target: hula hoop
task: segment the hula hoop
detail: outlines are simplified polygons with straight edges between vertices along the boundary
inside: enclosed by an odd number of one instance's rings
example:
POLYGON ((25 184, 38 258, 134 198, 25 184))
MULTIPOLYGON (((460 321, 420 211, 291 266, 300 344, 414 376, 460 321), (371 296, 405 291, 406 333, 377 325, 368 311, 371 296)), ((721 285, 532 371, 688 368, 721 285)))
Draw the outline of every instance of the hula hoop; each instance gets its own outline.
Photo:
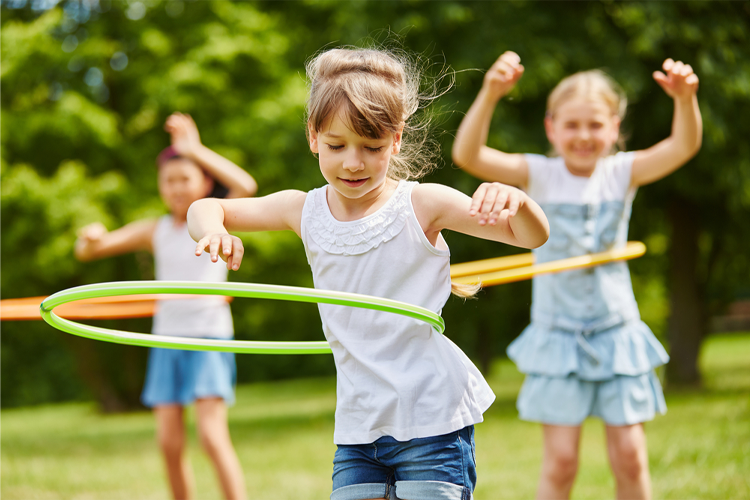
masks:
MULTIPOLYGON (((480 284, 485 287, 503 284, 525 280, 537 275, 553 273, 596 266, 616 261, 633 259, 645 255, 646 247, 642 242, 630 241, 624 248, 614 249, 602 252, 548 262, 540 264, 522 266, 493 272, 478 270, 472 275, 466 275, 452 279, 454 283, 469 284, 480 284)), ((478 264, 484 261, 478 261, 470 264, 478 264)), ((488 258, 487 262, 496 260, 488 258)))
POLYGON ((50 296, 41 303, 40 312, 43 319, 52 326, 67 333, 97 340, 131 345, 189 350, 201 350, 243 353, 282 354, 315 354, 330 353, 331 349, 326 341, 299 342, 249 341, 176 337, 137 333, 85 325, 59 317, 53 312, 54 308, 66 303, 91 298, 159 293, 216 295, 238 297, 274 299, 302 302, 322 303, 370 309, 399 314, 426 322, 439 333, 444 332, 444 321, 438 314, 421 307, 389 299, 357 294, 298 287, 262 284, 150 281, 131 281, 127 282, 111 282, 80 286, 58 292, 50 296))
MULTIPOLYGON (((82 300, 62 305, 56 308, 56 314, 62 318, 74 320, 112 319, 122 319, 151 317, 154 313, 157 301, 181 299, 185 300, 189 296, 181 295, 152 295, 121 296, 117 297, 104 297, 82 300)), ((0 321, 12 321, 43 320, 40 311, 40 305, 48 296, 31 297, 0 300, 0 321)), ((225 297, 228 303, 233 297, 225 297)))

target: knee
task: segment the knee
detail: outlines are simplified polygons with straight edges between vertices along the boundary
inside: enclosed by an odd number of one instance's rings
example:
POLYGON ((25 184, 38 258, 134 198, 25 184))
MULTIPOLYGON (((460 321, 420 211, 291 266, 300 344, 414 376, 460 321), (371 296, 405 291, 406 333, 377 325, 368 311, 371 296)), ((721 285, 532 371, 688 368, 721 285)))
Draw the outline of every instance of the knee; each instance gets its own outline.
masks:
POLYGON ((575 478, 578 466, 578 455, 574 450, 568 451, 557 450, 546 457, 546 468, 548 479, 559 485, 564 485, 572 482, 575 478))
POLYGON ((225 440, 221 429, 213 426, 201 426, 199 429, 198 434, 201 447, 208 455, 213 455, 222 449, 225 440))
POLYGON ((622 443, 612 450, 613 456, 612 464, 614 474, 619 478, 629 481, 635 481, 639 479, 643 473, 646 467, 645 458, 645 454, 636 446, 631 443, 622 443))
POLYGON ((185 445, 185 439, 182 434, 174 432, 165 432, 159 434, 158 439, 159 446, 166 457, 171 458, 180 457, 184 451, 185 445))

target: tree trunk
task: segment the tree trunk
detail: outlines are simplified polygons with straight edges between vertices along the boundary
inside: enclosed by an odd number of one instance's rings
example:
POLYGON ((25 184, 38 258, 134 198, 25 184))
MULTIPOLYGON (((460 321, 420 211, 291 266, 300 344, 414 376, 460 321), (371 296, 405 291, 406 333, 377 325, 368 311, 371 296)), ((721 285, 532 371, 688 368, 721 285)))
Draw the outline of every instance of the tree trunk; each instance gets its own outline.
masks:
POLYGON ((669 272, 670 306, 671 311, 668 323, 668 338, 670 346, 670 361, 667 366, 667 378, 669 383, 679 385, 699 385, 701 380, 698 361, 701 344, 705 336, 707 325, 706 305, 704 300, 704 284, 699 274, 699 264, 700 254, 698 242, 700 231, 698 221, 699 207, 693 203, 684 199, 675 199, 669 205, 668 216, 672 230, 672 238, 669 254, 670 267, 669 272))

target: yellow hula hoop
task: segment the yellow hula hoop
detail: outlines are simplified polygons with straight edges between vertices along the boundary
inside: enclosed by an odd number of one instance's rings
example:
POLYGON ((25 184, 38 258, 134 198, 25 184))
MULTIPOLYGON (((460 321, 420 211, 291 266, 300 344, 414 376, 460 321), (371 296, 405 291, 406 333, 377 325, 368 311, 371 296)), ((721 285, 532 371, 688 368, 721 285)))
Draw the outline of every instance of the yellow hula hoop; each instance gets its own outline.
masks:
POLYGON ((459 264, 451 266, 451 278, 454 283, 467 284, 480 284, 485 287, 492 286, 529 279, 536 275, 553 273, 596 266, 616 261, 633 259, 644 255, 647 247, 641 242, 632 241, 622 248, 538 264, 533 264, 533 254, 527 254, 498 258, 459 264))

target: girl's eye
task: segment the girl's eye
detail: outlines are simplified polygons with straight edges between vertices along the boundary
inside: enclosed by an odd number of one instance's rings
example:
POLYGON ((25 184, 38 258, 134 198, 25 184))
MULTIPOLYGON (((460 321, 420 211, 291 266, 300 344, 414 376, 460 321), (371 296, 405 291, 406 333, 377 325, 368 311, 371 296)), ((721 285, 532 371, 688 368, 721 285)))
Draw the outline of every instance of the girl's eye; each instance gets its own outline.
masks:
POLYGON ((365 149, 371 152, 376 153, 382 151, 383 147, 384 146, 379 146, 381 147, 366 147, 365 149))
POLYGON ((344 146, 342 145, 335 145, 327 144, 327 145, 330 150, 337 151, 343 149, 344 146))
POLYGON ((602 128, 603 126, 603 124, 601 123, 592 123, 591 126, 591 128, 597 130, 602 128))

